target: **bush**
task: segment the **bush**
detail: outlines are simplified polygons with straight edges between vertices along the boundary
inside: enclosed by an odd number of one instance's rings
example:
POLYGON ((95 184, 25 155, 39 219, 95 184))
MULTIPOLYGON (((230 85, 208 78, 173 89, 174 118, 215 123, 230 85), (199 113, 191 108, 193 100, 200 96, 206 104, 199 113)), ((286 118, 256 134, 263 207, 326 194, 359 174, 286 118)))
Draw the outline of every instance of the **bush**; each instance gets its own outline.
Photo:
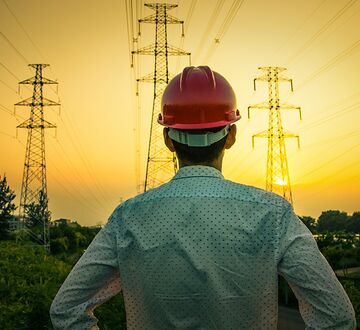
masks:
MULTIPOLYGON (((14 329, 19 330, 53 329, 49 314, 50 305, 60 287, 67 276, 76 260, 82 255, 79 251, 71 255, 66 255, 69 262, 65 262, 56 257, 47 255, 40 246, 32 245, 28 243, 18 244, 13 241, 1 241, 0 247, 0 328, 8 330, 14 329)), ((99 321, 99 325, 101 329, 126 329, 126 323, 124 303, 121 295, 117 295, 95 310, 95 314, 99 321)))
POLYGON ((342 284, 352 303, 354 308, 357 322, 358 325, 360 325, 360 282, 357 280, 341 280, 342 284))
POLYGON ((19 330, 24 329, 52 329, 49 313, 49 308, 53 298, 70 270, 70 266, 65 263, 45 254, 44 250, 38 247, 27 245, 20 245, 13 242, 10 241, 6 242, 0 242, 0 319, 1 329, 15 329, 19 330))

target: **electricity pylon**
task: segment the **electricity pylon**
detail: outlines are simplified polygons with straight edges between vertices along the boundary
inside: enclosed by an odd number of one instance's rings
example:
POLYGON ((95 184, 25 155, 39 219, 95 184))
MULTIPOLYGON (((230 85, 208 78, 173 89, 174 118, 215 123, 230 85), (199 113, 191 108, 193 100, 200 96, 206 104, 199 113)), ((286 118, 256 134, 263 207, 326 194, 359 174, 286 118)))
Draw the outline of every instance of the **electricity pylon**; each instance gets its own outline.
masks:
POLYGON ((279 95, 279 82, 282 81, 290 82, 291 86, 291 91, 293 91, 293 84, 292 80, 280 74, 287 68, 277 67, 258 67, 265 73, 261 76, 254 79, 254 89, 256 92, 256 81, 264 81, 268 83, 268 101, 253 105, 248 107, 248 118, 250 118, 250 109, 264 109, 269 110, 269 118, 268 129, 252 136, 252 144, 254 148, 254 138, 259 137, 268 139, 267 165, 266 176, 266 190, 274 192, 282 196, 291 203, 293 202, 292 197, 285 143, 285 138, 297 138, 298 142, 300 148, 299 135, 284 131, 282 123, 280 110, 285 109, 291 110, 292 109, 298 110, 301 120, 301 108, 297 106, 291 105, 284 102, 280 104, 279 95))
MULTIPOLYGON (((44 119, 44 106, 59 106, 60 104, 43 97, 43 84, 57 84, 57 82, 46 78, 42 75, 43 68, 50 66, 47 64, 30 64, 29 66, 35 69, 35 76, 20 82, 19 85, 33 85, 33 96, 15 104, 15 106, 26 106, 30 107, 30 117, 16 128, 26 128, 28 132, 23 174, 20 201, 19 214, 23 229, 24 229, 30 234, 31 238, 44 247, 47 252, 50 248, 49 231, 49 227, 48 219, 42 219, 40 224, 41 226, 41 234, 33 232, 26 220, 26 208, 33 203, 38 204, 41 198, 47 198, 46 163, 45 154, 45 129, 57 127, 44 119)), ((43 211, 47 213, 47 203, 43 211)))
POLYGON ((183 24, 184 22, 168 14, 168 11, 178 6, 174 4, 158 3, 149 3, 144 5, 156 12, 151 15, 139 20, 139 23, 148 23, 155 24, 155 43, 132 52, 132 54, 147 55, 151 55, 155 57, 155 66, 153 74, 149 74, 141 78, 137 79, 137 82, 149 82, 154 84, 154 88, 152 112, 148 152, 145 179, 144 191, 146 191, 168 181, 175 173, 177 169, 177 161, 175 155, 168 150, 163 142, 163 129, 157 122, 158 115, 161 111, 161 99, 164 90, 169 81, 169 73, 168 56, 176 56, 189 55, 191 54, 179 48, 169 45, 167 36, 169 24, 183 24))

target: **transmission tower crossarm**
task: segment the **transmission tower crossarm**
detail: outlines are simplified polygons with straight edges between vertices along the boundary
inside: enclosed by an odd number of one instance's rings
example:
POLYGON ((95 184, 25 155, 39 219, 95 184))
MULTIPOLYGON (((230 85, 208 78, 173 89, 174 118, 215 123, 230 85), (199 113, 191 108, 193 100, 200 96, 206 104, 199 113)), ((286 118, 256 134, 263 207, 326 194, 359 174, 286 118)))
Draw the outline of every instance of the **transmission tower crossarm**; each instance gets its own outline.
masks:
POLYGON ((259 109, 263 110, 264 109, 268 110, 269 108, 269 103, 267 102, 264 102, 256 104, 249 106, 248 107, 248 119, 250 119, 250 110, 259 109))
POLYGON ((154 54, 155 44, 153 44, 146 46, 138 49, 138 50, 130 52, 133 54, 148 55, 156 55, 154 54))
MULTIPOLYGON (((160 18, 155 15, 157 14, 152 14, 144 18, 138 20, 139 23, 145 23, 156 24, 156 22, 157 22, 161 23, 161 19, 164 19, 165 21, 165 17, 160 18)), ((185 21, 176 18, 168 14, 166 16, 166 24, 183 24, 184 22, 185 21)))
POLYGON ((264 130, 264 131, 257 133, 253 135, 252 136, 252 146, 253 150, 255 146, 254 142, 255 138, 267 138, 269 137, 269 133, 268 130, 264 130))
POLYGON ((277 78, 279 82, 281 81, 290 82, 291 90, 292 92, 293 90, 293 80, 289 78, 282 76, 278 76, 277 78))
MULTIPOLYGON (((135 51, 130 52, 133 54, 146 55, 151 55, 153 56, 159 54, 159 50, 155 55, 155 45, 153 44, 141 48, 135 51)), ((187 52, 179 48, 168 44, 166 48, 167 55, 170 56, 188 55, 192 55, 191 54, 190 52, 187 52)))
POLYGON ((187 52, 175 46, 169 45, 168 44, 167 52, 168 50, 168 55, 178 56, 181 55, 189 55, 190 57, 191 53, 189 52, 187 52))
POLYGON ((291 132, 286 132, 288 131, 284 132, 283 137, 286 138, 296 138, 297 140, 299 150, 300 148, 300 139, 299 135, 291 132))
POLYGON ((146 82, 153 83, 155 78, 154 74, 153 73, 149 73, 151 74, 148 74, 140 78, 136 79, 137 82, 146 82))
MULTIPOLYGON (((145 23, 156 24, 157 20, 159 21, 155 13, 144 18, 138 20, 139 23, 145 23)), ((169 24, 182 24, 185 22, 170 15, 167 15, 166 18, 166 23, 169 24)))
POLYGON ((166 23, 169 24, 184 24, 184 21, 172 16, 173 15, 169 15, 168 13, 166 20, 166 23))
POLYGON ((30 97, 15 104, 15 106, 60 106, 60 104, 56 102, 43 97, 40 101, 34 101, 34 97, 30 97))
POLYGON ((148 16, 140 19, 137 21, 140 23, 149 23, 153 24, 156 23, 156 14, 152 14, 148 16))
POLYGON ((163 9, 170 10, 175 8, 179 6, 177 4, 161 3, 147 3, 143 5, 154 10, 159 9, 163 9))
MULTIPOLYGON (((18 83, 21 84, 35 84, 37 83, 35 75, 34 77, 26 79, 18 83)), ((42 77, 41 82, 43 84, 58 84, 58 82, 44 77, 42 77)))
POLYGON ((301 107, 286 103, 287 102, 283 102, 280 104, 280 108, 284 110, 297 110, 299 111, 299 115, 301 121, 302 119, 301 107))
POLYGON ((56 125, 53 124, 45 120, 42 120, 40 124, 34 124, 32 120, 28 119, 22 123, 17 126, 17 128, 56 128, 56 125))

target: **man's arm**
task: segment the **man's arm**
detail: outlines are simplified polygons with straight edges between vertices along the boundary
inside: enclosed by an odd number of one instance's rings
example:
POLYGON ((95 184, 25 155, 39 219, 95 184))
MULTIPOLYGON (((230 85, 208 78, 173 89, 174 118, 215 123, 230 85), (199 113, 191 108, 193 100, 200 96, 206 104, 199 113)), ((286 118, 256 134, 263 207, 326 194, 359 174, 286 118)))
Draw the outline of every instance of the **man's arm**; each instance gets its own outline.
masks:
MULTIPOLYGON (((110 223, 108 223, 96 236, 83 255, 74 267, 61 287, 52 303, 50 310, 50 314, 54 329, 98 329, 97 325, 97 319, 93 316, 93 311, 95 307, 103 303, 116 294, 121 290, 119 273, 117 261, 116 250, 115 235, 110 230, 110 223)), ((112 217, 117 213, 115 211, 112 217)))
POLYGON ((317 244, 311 233, 307 228, 294 213, 292 207, 288 206, 285 211, 280 222, 279 241, 279 256, 278 270, 279 274, 283 276, 289 284, 294 292, 299 302, 300 312, 305 323, 307 329, 322 329, 351 330, 356 329, 356 323, 354 309, 347 295, 342 286, 336 277, 331 267, 318 249, 317 244))

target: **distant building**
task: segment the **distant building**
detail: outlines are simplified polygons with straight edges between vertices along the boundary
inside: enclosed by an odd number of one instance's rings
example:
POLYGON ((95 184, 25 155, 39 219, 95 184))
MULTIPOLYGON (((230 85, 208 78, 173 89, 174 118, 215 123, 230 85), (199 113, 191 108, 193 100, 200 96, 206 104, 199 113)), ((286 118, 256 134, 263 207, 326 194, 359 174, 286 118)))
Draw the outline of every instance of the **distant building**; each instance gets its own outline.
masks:
POLYGON ((9 227, 9 231, 13 231, 21 229, 21 219, 19 215, 13 215, 8 221, 9 227))
POLYGON ((74 228, 80 227, 80 225, 76 222, 78 221, 62 218, 55 220, 50 222, 50 225, 54 227, 59 227, 57 226, 63 225, 74 228))

